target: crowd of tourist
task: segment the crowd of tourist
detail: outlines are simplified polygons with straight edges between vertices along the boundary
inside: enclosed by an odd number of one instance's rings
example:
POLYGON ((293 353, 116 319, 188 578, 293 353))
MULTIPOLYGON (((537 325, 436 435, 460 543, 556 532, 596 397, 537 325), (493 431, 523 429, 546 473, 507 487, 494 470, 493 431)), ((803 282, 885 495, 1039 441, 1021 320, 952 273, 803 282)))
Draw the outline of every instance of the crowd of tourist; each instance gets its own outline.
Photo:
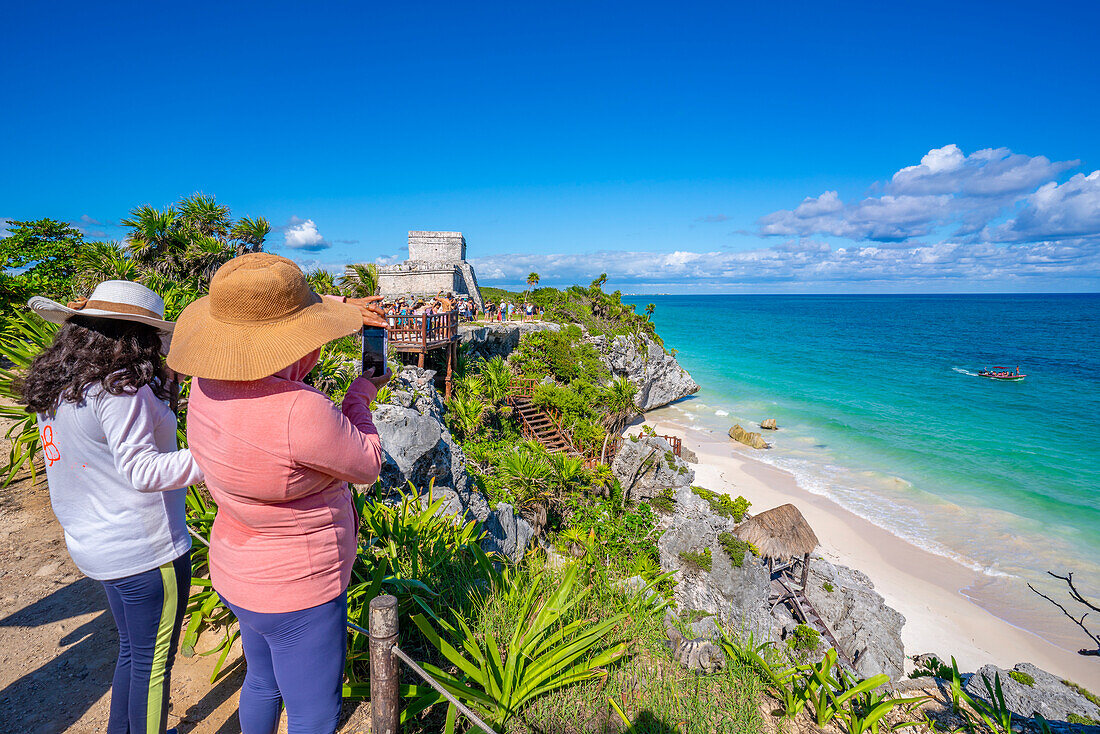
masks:
POLYGON ((429 316, 457 310, 461 319, 465 321, 483 320, 490 321, 530 321, 543 314, 543 309, 531 303, 522 303, 503 300, 497 303, 485 302, 480 309, 475 300, 468 296, 456 296, 451 293, 441 292, 432 298, 418 297, 402 297, 390 302, 385 303, 383 307, 387 320, 391 326, 403 326, 408 324, 410 316, 429 316))

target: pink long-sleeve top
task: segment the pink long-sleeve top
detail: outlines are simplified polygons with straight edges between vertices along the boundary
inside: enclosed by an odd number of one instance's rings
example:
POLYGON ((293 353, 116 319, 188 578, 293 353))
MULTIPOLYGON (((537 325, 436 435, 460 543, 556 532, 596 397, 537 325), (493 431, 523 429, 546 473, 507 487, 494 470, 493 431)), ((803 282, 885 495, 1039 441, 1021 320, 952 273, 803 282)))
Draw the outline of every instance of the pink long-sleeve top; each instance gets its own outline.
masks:
POLYGON ((316 351, 276 374, 256 381, 238 382, 198 379, 193 381, 188 408, 188 439, 193 458, 203 471, 218 512, 211 534, 210 567, 213 586, 227 601, 251 611, 267 613, 295 611, 325 603, 339 596, 348 585, 356 552, 357 519, 348 483, 372 484, 378 477, 382 461, 381 446, 368 405, 378 392, 372 382, 360 377, 351 384, 341 408, 302 380, 319 358, 316 351))

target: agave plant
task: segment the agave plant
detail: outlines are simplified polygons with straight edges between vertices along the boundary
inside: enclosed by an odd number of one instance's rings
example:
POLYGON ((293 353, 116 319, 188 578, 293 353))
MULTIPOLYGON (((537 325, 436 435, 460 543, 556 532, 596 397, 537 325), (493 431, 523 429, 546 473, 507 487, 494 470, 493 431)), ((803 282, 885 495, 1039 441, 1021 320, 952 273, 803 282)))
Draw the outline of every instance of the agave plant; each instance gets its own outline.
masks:
POLYGON ((37 481, 37 467, 35 462, 40 446, 40 441, 36 416, 28 413, 18 403, 20 396, 18 382, 37 354, 51 344, 59 327, 41 319, 29 311, 19 310, 9 315, 0 334, 0 354, 11 366, 0 366, 0 394, 5 400, 0 406, 0 418, 13 422, 6 434, 10 442, 8 464, 3 469, 3 485, 7 487, 23 469, 30 469, 32 483, 37 481))
MULTIPOLYGON (((614 630, 627 616, 621 614, 597 621, 584 619, 566 622, 572 609, 591 592, 591 588, 577 589, 578 566, 574 564, 554 583, 544 576, 536 576, 527 586, 516 584, 503 590, 516 604, 518 611, 513 632, 503 648, 494 633, 487 632, 483 641, 477 638, 460 616, 456 615, 457 627, 437 619, 434 626, 423 614, 414 616, 413 621, 427 639, 457 670, 454 675, 430 664, 423 665, 448 692, 467 703, 500 731, 533 699, 568 685, 605 676, 603 668, 627 654, 628 643, 611 643, 614 630), (435 624, 442 629, 446 637, 438 631, 435 624)), ((446 728, 447 734, 453 734, 454 728, 452 721, 446 728)))

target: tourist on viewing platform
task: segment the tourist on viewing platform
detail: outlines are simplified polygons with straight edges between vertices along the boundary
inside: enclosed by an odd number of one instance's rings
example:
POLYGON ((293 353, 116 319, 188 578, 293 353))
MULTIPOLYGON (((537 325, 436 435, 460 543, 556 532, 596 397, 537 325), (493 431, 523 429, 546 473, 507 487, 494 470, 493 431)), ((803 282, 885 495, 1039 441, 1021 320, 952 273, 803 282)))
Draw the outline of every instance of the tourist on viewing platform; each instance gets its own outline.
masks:
POLYGON ((29 307, 47 321, 62 325, 51 344, 34 359, 22 384, 22 400, 28 411, 37 414, 51 503, 64 532, 66 546, 80 572, 102 583, 118 631, 119 651, 112 682, 107 734, 165 733, 171 672, 191 583, 190 539, 185 518, 186 487, 202 480, 202 474, 188 450, 177 450, 174 384, 161 356, 163 337, 171 333, 175 324, 164 320, 164 300, 143 285, 124 281, 107 281, 98 285, 88 299, 64 306, 44 297, 31 298, 29 307))
POLYGON ((386 326, 375 296, 363 299, 321 298, 312 291, 296 263, 269 253, 250 253, 227 262, 212 277, 208 295, 190 304, 179 317, 168 361, 171 368, 194 377, 189 401, 188 440, 196 462, 205 472, 207 487, 219 507, 210 538, 209 565, 213 587, 238 618, 247 669, 238 706, 243 734, 269 734, 276 731, 282 707, 286 709, 289 733, 332 734, 338 725, 345 658, 347 604, 346 591, 357 549, 357 519, 348 482, 372 485, 379 475, 383 455, 369 405, 391 374, 355 378, 339 407, 303 380, 317 362, 322 345, 368 326, 386 326))

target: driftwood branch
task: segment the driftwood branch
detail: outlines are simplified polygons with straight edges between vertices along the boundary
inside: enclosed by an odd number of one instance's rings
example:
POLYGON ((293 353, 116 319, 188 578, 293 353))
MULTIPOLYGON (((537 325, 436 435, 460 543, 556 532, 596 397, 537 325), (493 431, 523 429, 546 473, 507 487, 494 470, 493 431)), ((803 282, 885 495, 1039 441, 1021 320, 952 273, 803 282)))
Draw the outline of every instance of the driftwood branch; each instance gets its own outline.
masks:
MULTIPOLYGON (((1060 609, 1064 615, 1074 622, 1096 645, 1096 649, 1084 648, 1079 650, 1078 654, 1085 656, 1095 656, 1100 657, 1100 634, 1094 633, 1086 626, 1085 620, 1090 612, 1083 613, 1080 617, 1076 617, 1067 610, 1065 606, 1037 589, 1028 582, 1028 587, 1036 594, 1060 609)), ((1064 581, 1068 585, 1070 598, 1088 609, 1100 612, 1100 607, 1084 597, 1076 587, 1072 579, 1073 575, 1070 571, 1064 576, 1048 571, 1048 574, 1054 578, 1064 581)))

